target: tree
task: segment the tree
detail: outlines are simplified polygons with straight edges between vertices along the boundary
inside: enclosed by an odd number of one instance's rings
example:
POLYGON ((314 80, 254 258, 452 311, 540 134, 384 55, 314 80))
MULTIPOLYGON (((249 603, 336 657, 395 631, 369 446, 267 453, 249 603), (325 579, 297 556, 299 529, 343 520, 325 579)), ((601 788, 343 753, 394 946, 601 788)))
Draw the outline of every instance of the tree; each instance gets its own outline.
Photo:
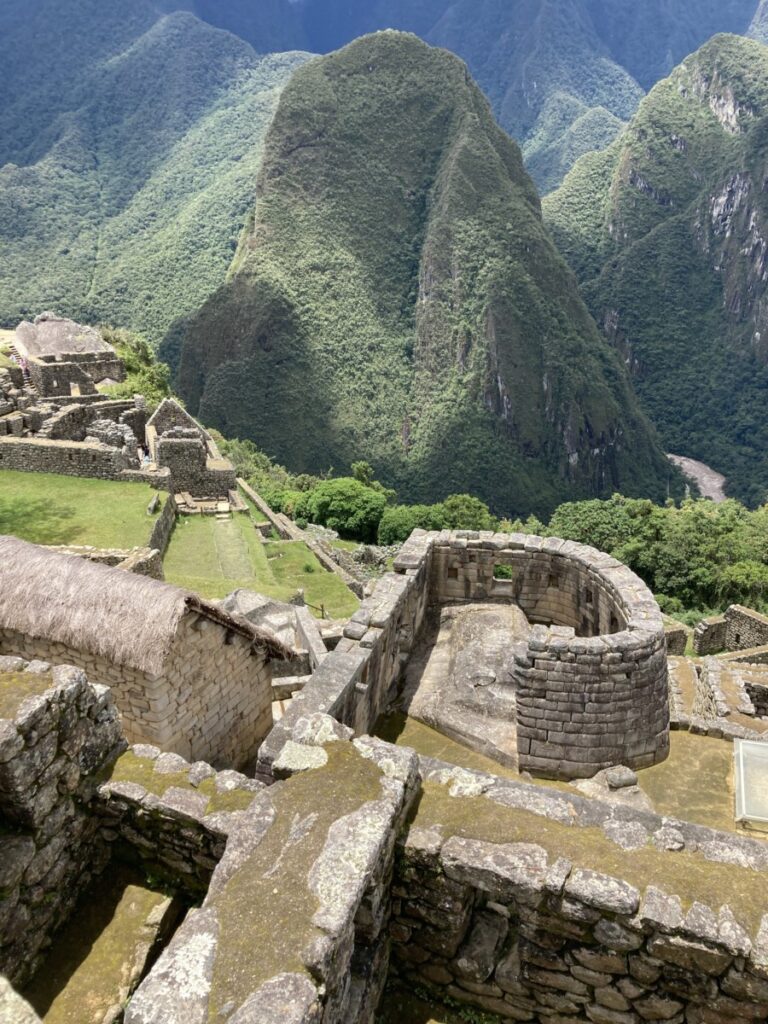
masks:
POLYGON ((348 477, 324 481, 311 491, 304 494, 296 504, 294 512, 296 517, 324 525, 336 531, 343 537, 369 543, 375 541, 379 525, 387 503, 387 496, 381 492, 366 486, 356 479, 348 477))
POLYGON ((442 504, 442 508, 445 521, 445 528, 451 529, 474 530, 492 530, 496 528, 498 522, 491 514, 488 506, 479 499, 467 494, 449 496, 442 504))
POLYGON ((436 505, 394 506, 386 508, 379 525, 378 540, 380 545, 392 545, 403 543, 415 529, 440 530, 447 528, 443 504, 436 505))

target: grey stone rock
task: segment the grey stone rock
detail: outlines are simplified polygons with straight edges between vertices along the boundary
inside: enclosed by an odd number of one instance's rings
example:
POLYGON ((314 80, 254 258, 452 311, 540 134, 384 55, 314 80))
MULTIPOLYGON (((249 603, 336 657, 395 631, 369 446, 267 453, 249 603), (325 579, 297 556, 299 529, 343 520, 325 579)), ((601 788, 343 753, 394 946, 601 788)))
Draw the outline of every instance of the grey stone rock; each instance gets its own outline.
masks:
POLYGON ((290 1024, 317 1024, 321 1019, 321 1008, 317 990, 307 975, 285 973, 275 977, 259 988, 232 1016, 227 1018, 227 1024, 290 1024))
POLYGON ((685 837, 681 831, 669 825, 665 825, 653 833, 652 840, 653 844, 659 848, 673 852, 682 851, 685 847, 685 837))
POLYGON ((308 886, 318 899, 319 907, 313 918, 314 925, 332 935, 339 935, 352 922, 384 848, 388 843, 393 820, 399 810, 388 799, 365 804, 356 811, 337 820, 330 826, 323 850, 309 871, 308 886))
POLYGON ((286 779, 296 774, 315 769, 321 768, 328 763, 328 756, 323 747, 307 746, 288 740, 283 747, 273 764, 273 772, 276 779, 286 779))
POLYGON ((622 765, 606 770, 605 775, 605 780, 609 788, 615 790, 637 785, 638 781, 638 775, 631 769, 622 765))
POLYGON ((639 892, 627 883, 599 873, 583 869, 574 869, 565 885, 566 894, 596 909, 630 916, 638 909, 640 898, 639 892))
POLYGON ((752 949, 752 942, 746 930, 736 919, 731 908, 727 905, 723 905, 720 909, 718 919, 718 941, 735 956, 748 957, 752 949))
POLYGON ((188 776, 190 784, 196 787, 200 785, 205 779, 216 776, 216 771, 210 765, 205 762, 200 761, 192 764, 189 771, 188 776))
POLYGON ((656 887, 650 886, 646 889, 639 913, 639 920, 645 926, 667 932, 672 932, 682 927, 684 919, 681 900, 676 896, 671 896, 656 887))
POLYGON ((616 820, 611 820, 604 823, 603 830, 607 837, 624 850, 629 851, 640 849, 646 846, 650 837, 648 831, 640 824, 636 822, 628 822, 616 820))
POLYGON ((632 931, 622 926, 618 922, 602 919, 595 926, 595 938, 598 942, 614 952, 624 953, 636 950, 643 945, 643 935, 632 931))
POLYGON ((299 718, 294 725, 292 732, 292 737, 295 742, 303 745, 321 747, 330 742, 347 741, 353 736, 353 730, 344 725, 329 715, 318 712, 311 715, 299 718))
POLYGON ((132 745, 131 750, 136 757, 151 760, 157 760, 161 753, 160 748, 149 744, 137 744, 132 745))
POLYGON ((546 851, 542 847, 532 844, 495 844, 453 836, 442 847, 441 858, 445 874, 450 878, 487 892, 500 901, 513 898, 525 903, 538 904, 543 897, 548 864, 546 851))
POLYGON ((493 972, 498 953, 507 935, 509 924, 506 918, 493 912, 483 911, 477 915, 471 930, 452 965, 456 975, 465 980, 481 983, 486 982, 493 972))
POLYGON ((184 758, 177 754, 166 752, 159 755, 155 761, 154 767, 154 771, 160 774, 174 774, 188 771, 190 765, 184 758))
POLYGON ((0 1024, 40 1024, 40 1019, 31 1007, 12 987, 9 981, 0 974, 0 1024))
POLYGON ((125 1024, 207 1024, 209 997, 219 931, 216 914, 209 908, 189 912, 186 919, 143 983, 139 987, 129 1003, 125 1013, 125 1024))
POLYGON ((162 796, 162 803, 165 813, 171 811, 183 818, 187 818, 198 821, 204 818, 209 799, 203 794, 181 787, 169 787, 162 796))

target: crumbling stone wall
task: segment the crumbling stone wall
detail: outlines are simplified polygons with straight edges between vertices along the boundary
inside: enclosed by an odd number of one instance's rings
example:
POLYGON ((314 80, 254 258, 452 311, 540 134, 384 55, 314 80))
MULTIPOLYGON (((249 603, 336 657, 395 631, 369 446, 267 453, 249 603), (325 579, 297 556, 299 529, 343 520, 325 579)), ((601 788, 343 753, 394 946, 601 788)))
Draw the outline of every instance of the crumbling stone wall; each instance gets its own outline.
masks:
POLYGON ((114 664, 99 656, 59 643, 28 637, 8 629, 0 629, 0 653, 81 667, 94 682, 110 686, 121 713, 126 737, 132 743, 150 743, 193 760, 204 759, 219 767, 239 767, 256 757, 256 749, 271 727, 271 672, 265 652, 255 650, 248 638, 230 632, 209 619, 190 613, 183 617, 162 674, 154 677, 129 666, 114 664))
POLYGON ((372 595, 364 600, 345 627, 343 638, 332 652, 325 657, 308 685, 294 697, 286 715, 277 723, 259 748, 258 770, 269 777, 273 762, 291 736, 298 720, 314 713, 327 714, 353 729, 358 736, 369 733, 390 701, 408 658, 421 631, 429 601, 430 550, 426 549, 402 564, 402 572, 387 574, 379 580, 372 595))
POLYGON ((125 416, 136 409, 134 401, 114 400, 103 400, 99 402, 82 403, 78 402, 65 405, 44 422, 36 437, 58 440, 83 441, 92 422, 97 419, 104 419, 119 423, 124 421, 125 416))
POLYGON ((33 386, 40 396, 45 398, 56 397, 64 397, 76 394, 88 395, 97 394, 94 380, 83 366, 74 361, 58 362, 46 362, 37 359, 29 360, 29 371, 33 386))
POLYGON ((22 984, 35 973, 52 933, 67 918, 80 892, 109 856, 91 805, 93 778, 123 742, 119 720, 109 689, 92 685, 77 668, 61 667, 46 672, 46 666, 0 657, 0 698, 3 711, 0 721, 0 810, 4 825, 0 840, 0 970, 16 984, 22 984))
POLYGON ((165 499, 161 513, 154 525, 149 540, 149 546, 159 551, 161 556, 165 555, 175 526, 177 514, 177 508, 174 496, 171 494, 165 499))

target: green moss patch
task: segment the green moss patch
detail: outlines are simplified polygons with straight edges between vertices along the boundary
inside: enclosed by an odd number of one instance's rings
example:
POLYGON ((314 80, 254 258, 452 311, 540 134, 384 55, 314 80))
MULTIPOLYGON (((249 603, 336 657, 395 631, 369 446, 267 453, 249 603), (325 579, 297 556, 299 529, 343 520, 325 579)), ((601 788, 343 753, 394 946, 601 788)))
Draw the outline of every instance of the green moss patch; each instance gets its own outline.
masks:
POLYGON ((319 904, 308 886, 308 874, 323 849, 331 824, 381 796, 379 768, 348 744, 334 743, 327 748, 329 762, 324 767, 296 777, 270 790, 276 818, 261 844, 211 904, 218 915, 220 937, 209 1006, 209 1022, 218 1024, 222 1007, 231 1001, 236 1007, 271 977, 283 972, 306 972, 300 952, 323 934, 311 922, 319 904))
POLYGON ((658 814, 673 817, 724 830, 736 831, 734 809, 733 745, 729 742, 681 731, 673 731, 670 735, 670 755, 666 761, 639 773, 639 785, 650 798, 658 814))
POLYGON ((23 701, 29 697, 38 696, 50 689, 53 683, 51 673, 38 674, 29 672, 13 672, 11 673, 0 673, 0 719, 13 719, 23 701))
POLYGON ((24 995, 47 1024, 101 1024, 109 1009, 127 997, 126 985, 135 969, 157 936, 160 921, 151 924, 147 922, 167 900, 167 895, 149 889, 139 873, 121 866, 112 869, 92 886, 80 902, 69 922, 57 936, 50 955, 24 995))
POLYGON ((207 778, 196 788, 189 780, 187 772, 161 773, 154 770, 155 763, 152 759, 137 757, 130 749, 115 761, 101 781, 136 783, 143 787, 149 792, 159 797, 163 797, 167 790, 173 787, 181 788, 202 794, 209 798, 205 813, 210 814, 218 812, 245 810, 250 806, 256 794, 250 791, 234 789, 226 792, 217 792, 214 777, 207 778))
POLYGON ((685 908, 699 900, 716 909, 727 902, 741 923, 756 935, 765 907, 765 875, 753 870, 705 860, 702 856, 687 852, 667 853, 649 845, 639 850, 628 852, 615 845, 600 829, 565 825, 526 811, 506 807, 484 797, 452 798, 444 786, 427 782, 413 817, 413 823, 421 828, 439 827, 444 838, 456 836, 499 844, 528 842, 539 844, 547 850, 551 861, 563 856, 577 866, 627 881, 642 893, 649 885, 660 887, 669 894, 679 896, 685 908))

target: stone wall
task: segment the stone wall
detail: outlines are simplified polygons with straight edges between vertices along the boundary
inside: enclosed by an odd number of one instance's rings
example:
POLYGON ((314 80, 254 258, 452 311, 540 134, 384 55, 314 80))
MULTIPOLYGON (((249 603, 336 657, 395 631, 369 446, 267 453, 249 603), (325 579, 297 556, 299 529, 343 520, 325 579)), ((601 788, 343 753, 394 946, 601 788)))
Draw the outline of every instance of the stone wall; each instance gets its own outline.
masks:
POLYGON ((155 522, 149 540, 149 546, 159 551, 161 556, 165 556, 176 521, 177 508, 174 495, 170 494, 165 501, 160 515, 155 522))
POLYGON ((49 473, 71 476, 106 479, 117 479, 123 471, 130 468, 133 463, 120 450, 95 443, 81 443, 31 438, 0 437, 0 468, 28 472, 49 473))
POLYGON ((682 624, 668 617, 663 617, 667 651, 668 656, 684 656, 688 642, 688 638, 691 631, 682 624))
POLYGON ((104 842, 109 844, 116 858, 138 864, 149 875, 166 878, 169 883, 196 897, 207 891, 213 871, 223 855, 228 837, 242 822, 263 785, 232 770, 217 772, 205 762, 190 763, 176 754, 163 753, 153 745, 136 745, 124 752, 111 767, 108 778, 98 786, 96 809, 104 842))
POLYGON ((515 601, 536 624, 526 649, 516 654, 517 740, 520 769, 555 778, 588 777, 616 763, 640 769, 665 759, 669 749, 669 699, 664 625, 658 606, 643 582, 621 563, 589 547, 559 540, 507 534, 415 531, 396 559, 394 573, 386 574, 347 624, 341 642, 278 725, 260 751, 260 770, 267 772, 297 718, 309 711, 331 714, 360 733, 368 732, 389 701, 421 628, 428 605, 464 601, 515 601), (506 579, 497 578, 497 566, 504 566, 506 579))
POLYGON ((31 380, 35 389, 41 397, 64 397, 74 395, 92 395, 96 393, 95 382, 82 366, 73 361, 48 363, 37 359, 33 359, 28 362, 31 380))
POLYGON ((67 918, 80 892, 108 857, 91 804, 94 776, 118 749, 122 739, 118 715, 109 690, 91 685, 81 671, 69 667, 49 668, 39 663, 31 664, 12 658, 0 658, 0 808, 4 826, 0 833, 0 970, 16 984, 23 984, 34 973, 55 929, 67 918))
POLYGON ((347 742, 339 724, 318 718, 304 720, 303 744, 296 744, 296 764, 305 764, 299 775, 260 793, 239 828, 232 832, 202 907, 189 915, 127 1007, 124 1024, 207 1024, 211 1020, 279 1024, 372 1024, 387 972, 389 947, 387 934, 395 839, 413 802, 416 788, 416 755, 370 740, 347 742))
POLYGON ((207 618, 190 614, 182 619, 168 659, 165 675, 160 681, 168 704, 162 712, 171 725, 169 738, 157 744, 192 760, 204 759, 217 768, 241 767, 254 761, 259 745, 272 727, 272 697, 271 670, 265 651, 254 648, 252 642, 239 634, 232 633, 207 618))
POLYGON ((254 759, 258 745, 271 728, 271 670, 264 651, 255 650, 248 638, 232 633, 210 620, 189 612, 181 621, 162 676, 151 676, 129 666, 116 665, 99 656, 58 643, 24 636, 9 629, 0 629, 0 653, 81 667, 92 681, 110 686, 121 714, 126 738, 133 743, 150 743, 194 760, 204 759, 219 767, 238 767, 254 759))
POLYGON ((85 558, 96 563, 112 567, 117 567, 127 571, 157 579, 163 580, 163 567, 161 554, 158 550, 151 547, 127 549, 100 549, 89 546, 66 545, 62 546, 49 546, 51 550, 81 558, 85 558))
POLYGON ((695 626, 693 644, 695 654, 699 656, 706 656, 718 653, 726 648, 727 624, 724 616, 714 616, 702 620, 695 626))
POLYGON ((514 1021, 609 1024, 631 1024, 651 1020, 709 1024, 764 1019, 768 1013, 768 916, 762 916, 763 902, 750 911, 748 892, 758 893, 768 857, 764 844, 649 815, 422 761, 425 793, 411 827, 402 839, 395 880, 394 958, 397 971, 409 984, 425 986, 443 996, 514 1021), (706 905, 707 878, 714 906, 706 905))
POLYGON ((748 608, 738 605, 732 605, 727 608, 725 613, 726 627, 726 637, 725 648, 729 651, 738 651, 768 645, 768 617, 748 608))
POLYGON ((236 478, 234 468, 225 460, 210 459, 205 441, 200 432, 173 427, 171 432, 159 437, 156 446, 156 458, 158 467, 170 469, 175 493, 187 491, 194 497, 227 498, 230 490, 236 489, 236 478), (181 436, 173 436, 176 432, 181 436))
POLYGON ((259 749, 258 771, 269 777, 274 760, 291 737, 297 721, 308 715, 320 713, 332 716, 361 735, 371 732, 378 718, 389 704, 408 658, 421 631, 429 601, 429 549, 425 548, 422 554, 400 572, 387 574, 379 580, 372 595, 364 600, 345 627, 343 637, 334 650, 327 655, 302 691, 294 696, 287 713, 274 727, 259 749))
POLYGON ((91 423, 98 419, 106 419, 118 423, 124 422, 125 415, 137 411, 134 402, 121 400, 105 400, 85 404, 75 403, 66 405, 47 419, 36 436, 53 440, 83 441, 91 423))

